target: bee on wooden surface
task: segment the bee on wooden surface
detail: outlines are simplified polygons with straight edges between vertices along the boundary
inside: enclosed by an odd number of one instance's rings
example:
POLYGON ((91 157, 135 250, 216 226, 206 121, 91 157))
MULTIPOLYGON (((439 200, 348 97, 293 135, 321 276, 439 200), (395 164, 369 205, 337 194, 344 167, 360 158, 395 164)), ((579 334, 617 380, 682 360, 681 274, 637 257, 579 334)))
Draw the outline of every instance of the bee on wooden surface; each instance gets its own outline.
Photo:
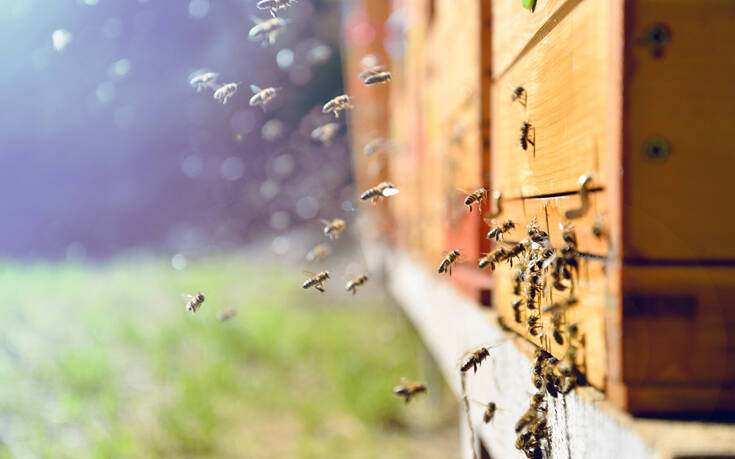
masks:
POLYGON ((311 135, 312 139, 317 140, 325 144, 329 144, 331 141, 339 131, 340 125, 336 123, 327 123, 316 128, 312 130, 311 135))
POLYGON ((497 242, 503 239, 504 234, 515 228, 515 223, 509 220, 500 225, 493 228, 487 235, 487 239, 495 239, 497 242))
POLYGON ((260 0, 256 5, 257 8, 263 10, 269 10, 273 18, 277 18, 276 13, 278 10, 286 8, 298 2, 295 0, 260 0))
POLYGON ((260 87, 251 84, 250 87, 254 95, 250 98, 249 103, 250 106, 261 106, 264 111, 265 109, 265 105, 276 96, 276 95, 282 88, 267 87, 269 88, 261 89, 260 87))
POLYGON ((516 448, 522 451, 529 457, 535 457, 533 456, 529 456, 527 451, 538 447, 538 442, 530 431, 524 431, 518 436, 515 444, 516 448))
POLYGON ((377 84, 384 83, 391 81, 392 77, 391 72, 385 71, 381 71, 368 76, 363 79, 364 84, 368 86, 377 84))
POLYGON ((340 114, 339 112, 344 110, 353 108, 353 98, 345 94, 333 98, 324 105, 322 109, 323 113, 334 113, 335 117, 339 118, 340 114))
POLYGON ((522 268, 517 268, 514 272, 512 280, 513 282, 513 294, 520 297, 523 283, 525 280, 525 270, 522 268))
POLYGON ((527 323, 528 332, 533 336, 538 336, 542 328, 542 324, 538 322, 540 322, 540 316, 528 316, 527 323))
POLYGON ((477 367, 485 360, 490 357, 489 349, 486 347, 482 347, 477 350, 471 353, 465 362, 460 369, 462 373, 467 372, 471 368, 473 368, 475 374, 477 371, 477 367))
POLYGON ((308 262, 312 262, 319 261, 327 257, 331 253, 331 249, 325 244, 318 244, 308 251, 305 257, 308 262))
POLYGON ((346 228, 346 224, 344 220, 340 219, 328 220, 322 219, 320 220, 324 227, 323 232, 330 240, 334 240, 338 239, 342 231, 346 228))
POLYGON ((542 416, 533 423, 530 430, 534 437, 539 441, 548 437, 548 425, 546 417, 542 416))
POLYGON ((382 150, 386 147, 388 142, 382 138, 376 138, 366 144, 363 149, 364 154, 367 156, 371 155, 377 152, 382 150))
POLYGON ((454 249, 446 255, 439 265, 438 269, 438 273, 441 274, 447 272, 451 277, 452 269, 453 265, 456 263, 460 256, 460 250, 454 249))
POLYGON ((516 323, 522 323, 521 313, 521 309, 520 309, 523 305, 523 300, 519 299, 513 301, 512 305, 512 309, 514 313, 514 319, 516 323))
POLYGON ((531 129, 531 124, 527 122, 523 122, 520 130, 521 134, 520 135, 520 144, 524 151, 528 149, 528 144, 535 145, 534 141, 529 136, 529 132, 531 129))
POLYGON ((367 190, 361 194, 360 199, 364 201, 370 199, 372 199, 373 204, 378 201, 384 197, 389 197, 395 195, 399 193, 399 189, 393 184, 389 182, 382 182, 374 187, 367 190))
POLYGON ((196 313, 197 311, 202 305, 205 300, 205 296, 200 292, 196 295, 181 294, 183 295, 181 296, 188 300, 186 307, 188 311, 192 313, 196 313))
POLYGON ((591 226, 591 231, 594 236, 598 238, 603 238, 606 234, 603 215, 597 214, 591 226))
POLYGON ((368 280, 368 275, 360 275, 351 278, 348 280, 345 287, 346 291, 350 292, 354 295, 357 293, 357 289, 365 284, 368 280))
POLYGON ((544 289, 544 280, 541 274, 537 272, 532 272, 528 277, 528 282, 526 290, 526 295, 529 309, 536 309, 535 301, 541 296, 544 289))
POLYGON ((568 298, 551 304, 545 307, 542 311, 544 313, 554 312, 559 311, 564 312, 569 306, 573 306, 578 302, 577 298, 572 296, 568 298))
POLYGON ((312 287, 324 294, 325 290, 324 285, 329 278, 330 280, 330 275, 328 271, 324 271, 319 273, 314 273, 305 271, 305 273, 312 276, 304 282, 302 286, 303 290, 312 287))
POLYGON ((561 381, 559 377, 556 373, 554 365, 546 365, 544 373, 544 385, 547 392, 550 395, 555 398, 558 397, 558 389, 561 385, 561 381))
POLYGON ((251 16, 251 18, 255 24, 250 30, 248 34, 248 41, 260 42, 262 47, 266 47, 274 44, 277 37, 285 27, 287 23, 287 20, 275 17, 265 20, 251 16))
POLYGON ((228 320, 229 320, 237 315, 237 310, 233 308, 231 308, 226 310, 220 311, 218 312, 216 317, 219 322, 224 322, 228 320))
POLYGON ((562 237, 565 242, 572 248, 576 249, 578 245, 576 233, 573 226, 571 224, 567 224, 562 227, 562 237))
POLYGON ((528 248, 528 246, 523 240, 517 244, 513 245, 512 247, 508 249, 506 259, 510 262, 511 268, 512 266, 514 258, 517 258, 524 254, 528 248))
POLYGON ((220 87, 214 92, 213 97, 214 99, 223 104, 226 104, 228 100, 234 96, 239 86, 239 83, 229 83, 220 87))
POLYGON ((552 331, 552 336, 555 341, 560 345, 564 344, 563 332, 564 322, 564 312, 556 310, 552 313, 551 322, 553 328, 552 331))
POLYGON ((469 209, 470 212, 472 212, 472 204, 477 202, 478 212, 481 210, 481 202, 488 197, 487 196, 488 190, 481 188, 469 194, 468 195, 465 200, 464 203, 469 209))
POLYGON ((539 412, 545 412, 547 409, 545 405, 545 398, 543 392, 538 392, 532 395, 529 409, 539 412))
POLYGON ((201 90, 207 87, 214 90, 216 89, 216 80, 219 76, 219 74, 214 72, 207 72, 194 76, 190 81, 190 85, 196 88, 197 92, 201 92, 201 90))
POLYGON ((406 404, 409 403, 412 398, 418 394, 427 393, 428 391, 426 384, 418 382, 409 381, 404 378, 402 378, 401 384, 397 386, 393 389, 393 394, 399 397, 403 397, 406 404))
POLYGON ((482 269, 490 265, 492 271, 494 271, 496 263, 503 261, 506 257, 507 253, 506 249, 502 247, 497 248, 480 259, 478 263, 478 267, 482 269))

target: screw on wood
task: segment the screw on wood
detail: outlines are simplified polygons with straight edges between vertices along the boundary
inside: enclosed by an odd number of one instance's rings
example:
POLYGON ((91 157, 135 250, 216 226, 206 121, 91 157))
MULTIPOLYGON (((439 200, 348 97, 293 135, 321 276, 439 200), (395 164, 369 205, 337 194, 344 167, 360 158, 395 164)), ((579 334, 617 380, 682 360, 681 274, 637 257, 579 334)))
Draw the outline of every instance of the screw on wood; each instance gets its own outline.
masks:
POLYGON ((671 150, 671 146, 669 142, 662 138, 653 138, 648 141, 645 146, 645 153, 648 158, 653 161, 658 162, 664 162, 670 156, 671 150))
POLYGON ((570 220, 579 218, 585 215, 589 208, 589 193, 588 188, 592 178, 590 175, 582 175, 579 179, 580 189, 579 193, 581 201, 580 208, 567 210, 565 213, 565 217, 570 220))
POLYGON ((671 29, 665 23, 657 23, 647 30, 644 36, 638 40, 638 44, 651 48, 652 57, 659 58, 663 57, 665 46, 671 41, 672 35, 671 29))

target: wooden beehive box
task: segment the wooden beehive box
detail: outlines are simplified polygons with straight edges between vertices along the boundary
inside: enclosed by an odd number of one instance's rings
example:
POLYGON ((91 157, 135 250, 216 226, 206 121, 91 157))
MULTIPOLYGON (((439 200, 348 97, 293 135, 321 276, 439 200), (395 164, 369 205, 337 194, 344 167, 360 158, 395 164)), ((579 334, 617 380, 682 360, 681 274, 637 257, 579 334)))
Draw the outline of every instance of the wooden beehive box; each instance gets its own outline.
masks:
MULTIPOLYGON (((735 120, 735 91, 725 70, 735 65, 735 56, 725 38, 735 18, 735 3, 730 1, 586 0, 538 1, 534 12, 523 8, 520 1, 496 0, 492 2, 491 186, 505 195, 502 220, 511 219, 520 225, 507 239, 516 241, 525 236, 522 228, 535 216, 556 246, 560 246, 560 224, 574 223, 583 260, 576 296, 580 302, 567 313, 569 323, 578 323, 586 338, 584 357, 589 381, 609 394, 613 401, 630 412, 642 414, 734 412, 735 408, 735 357, 735 316, 735 246, 730 243, 735 214, 729 180, 735 161, 725 133, 735 120), (586 209, 573 219, 565 212, 582 207, 580 177, 588 176, 586 209), (529 122, 532 144, 524 152, 519 140, 521 123, 529 122), (511 88, 520 85, 525 89, 525 103, 511 102, 511 88), (599 238, 591 233, 594 220, 602 221, 604 232, 599 238)), ((494 302, 508 324, 538 344, 542 342, 513 320, 511 270, 505 265, 495 272, 494 302)), ((565 348, 554 344, 550 350, 561 358, 565 348)), ((543 327, 551 329, 547 316, 543 327)), ((554 301, 565 295, 557 292, 554 301)))

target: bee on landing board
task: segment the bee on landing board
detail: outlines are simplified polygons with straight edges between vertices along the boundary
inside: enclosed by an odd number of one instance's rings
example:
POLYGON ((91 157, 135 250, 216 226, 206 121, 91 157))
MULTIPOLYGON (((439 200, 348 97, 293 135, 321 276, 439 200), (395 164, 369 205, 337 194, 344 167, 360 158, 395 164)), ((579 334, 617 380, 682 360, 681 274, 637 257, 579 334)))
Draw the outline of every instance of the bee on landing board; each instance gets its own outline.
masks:
POLYGON ((335 117, 339 118, 340 114, 339 112, 344 110, 353 108, 353 98, 345 94, 343 94, 332 99, 323 106, 322 113, 334 113, 335 117))
POLYGON ((217 89, 216 80, 220 74, 213 72, 207 72, 194 76, 190 81, 190 85, 196 88, 197 92, 201 92, 201 90, 205 88, 209 88, 215 90, 217 89))
POLYGON ((338 239, 342 231, 346 228, 346 224, 344 220, 340 219, 328 220, 322 219, 320 220, 324 227, 323 232, 330 240, 334 240, 338 239))
POLYGON ((260 0, 256 5, 257 8, 261 10, 269 10, 273 18, 276 18, 276 12, 281 9, 284 9, 298 2, 295 0, 260 0))
POLYGON ((472 204, 477 202, 478 213, 481 209, 481 205, 483 200, 487 198, 488 191, 484 188, 481 188, 469 194, 468 195, 465 200, 464 203, 469 209, 470 212, 472 212, 472 204))
POLYGON ((250 106, 260 106, 264 110, 267 103, 273 99, 280 90, 282 88, 267 87, 269 88, 261 89, 260 87, 251 84, 250 87, 254 95, 250 98, 249 103, 250 106))
POLYGON ((266 47, 274 44, 277 37, 285 27, 287 23, 287 20, 275 17, 265 20, 251 16, 251 18, 255 24, 250 30, 248 34, 248 41, 260 42, 262 47, 266 47))
POLYGON ((456 263, 460 256, 460 249, 454 249, 446 255, 439 265, 438 269, 438 273, 441 274, 447 272, 451 277, 452 267, 456 263))
POLYGON ((519 132, 521 132, 520 137, 520 144, 524 151, 528 149, 528 144, 535 146, 535 139, 529 138, 529 131, 532 131, 532 127, 530 123, 526 122, 523 122, 519 132))
POLYGON ((355 276, 347 280, 345 288, 346 291, 351 292, 354 296, 357 292, 357 289, 365 284, 368 280, 368 275, 358 275, 360 276, 355 276))
POLYGON ((410 402, 413 397, 420 394, 429 392, 426 384, 418 382, 410 381, 404 378, 401 378, 401 384, 397 386, 393 389, 393 394, 399 397, 403 397, 406 404, 410 402))
POLYGON ((220 87, 214 92, 213 97, 216 101, 226 104, 228 100, 234 96, 238 88, 240 83, 229 83, 220 87))
POLYGON ((378 202, 381 198, 393 196, 399 193, 401 191, 393 183, 387 182, 382 182, 374 187, 367 190, 361 194, 360 199, 364 201, 371 199, 373 203, 378 202))
POLYGON ((329 271, 325 271, 318 273, 314 273, 305 271, 305 273, 312 276, 304 282, 302 286, 303 290, 312 287, 324 294, 325 290, 324 285, 330 278, 329 271))
POLYGON ((192 313, 196 313, 197 311, 202 305, 205 300, 205 296, 200 292, 196 295, 181 294, 183 295, 181 296, 188 300, 186 307, 188 311, 192 313))

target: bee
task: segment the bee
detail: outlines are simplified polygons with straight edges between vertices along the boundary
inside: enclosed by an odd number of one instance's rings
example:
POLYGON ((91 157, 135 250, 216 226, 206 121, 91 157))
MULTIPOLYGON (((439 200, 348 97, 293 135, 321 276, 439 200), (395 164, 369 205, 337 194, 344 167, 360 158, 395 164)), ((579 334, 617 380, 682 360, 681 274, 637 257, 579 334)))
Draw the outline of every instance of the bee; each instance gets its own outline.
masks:
POLYGON ((487 239, 494 239, 497 241, 502 240, 504 234, 516 227, 515 223, 509 220, 500 225, 493 228, 487 235, 487 239))
POLYGON ((522 323, 521 312, 520 308, 523 304, 523 300, 519 299, 517 299, 512 303, 512 307, 514 314, 514 318, 515 322, 520 323, 522 323))
POLYGON ((540 441, 540 440, 548 437, 548 427, 547 420, 545 417, 541 417, 533 423, 530 430, 533 435, 536 439, 540 441))
POLYGON ((364 146, 363 151, 366 156, 371 155, 381 150, 386 147, 387 141, 382 138, 376 138, 364 146))
POLYGON ((418 382, 409 381, 404 378, 401 379, 401 384, 397 386, 393 389, 393 394, 399 397, 403 397, 406 404, 410 402, 413 397, 418 394, 427 393, 428 391, 426 384, 418 382))
POLYGON ((197 92, 202 92, 200 91, 206 87, 212 89, 216 89, 216 80, 220 74, 213 72, 207 72, 194 76, 190 81, 190 85, 196 87, 197 92))
POLYGON ((520 86, 515 87, 511 85, 509 85, 512 91, 511 98, 511 102, 516 102, 514 101, 519 100, 520 103, 525 106, 525 98, 521 98, 526 94, 526 91, 524 87, 520 86))
POLYGON ((477 371, 477 367, 481 365, 482 362, 490 356, 488 347, 481 347, 481 348, 471 353, 471 354, 465 363, 460 368, 461 372, 467 372, 471 368, 473 368, 475 374, 477 371))
POLYGON ((281 88, 267 87, 269 88, 261 89, 260 87, 251 84, 250 87, 254 95, 250 98, 249 103, 250 106, 256 106, 260 105, 264 111, 267 103, 274 98, 281 88))
POLYGON ((285 27, 287 23, 286 20, 276 17, 265 20, 251 16, 251 19, 255 22, 255 26, 251 28, 248 34, 248 41, 260 42, 262 47, 266 47, 274 44, 277 37, 285 27))
POLYGON ((528 249, 528 245, 523 240, 519 243, 514 245, 509 249, 508 248, 506 259, 510 262, 511 268, 513 263, 513 258, 518 258, 528 249))
POLYGON ((507 324, 502 316, 498 315, 497 318, 497 323, 499 327, 503 330, 507 332, 511 332, 513 331, 507 324))
POLYGON ((216 317, 219 322, 224 322, 236 316, 238 311, 233 308, 221 311, 218 312, 216 317))
POLYGON ((540 274, 534 271, 528 278, 528 284, 526 289, 526 293, 528 304, 529 309, 535 309, 535 303, 532 307, 532 304, 543 291, 544 287, 543 284, 544 280, 540 274))
POLYGON ((493 272, 495 268, 495 264, 500 262, 504 260, 507 256, 507 252, 505 248, 499 247, 485 256, 479 260, 478 265, 479 268, 483 269, 488 266, 490 266, 493 272))
POLYGON ((276 14, 277 10, 283 9, 288 7, 296 3, 296 0, 260 0, 256 5, 257 8, 263 10, 270 10, 271 15, 276 19, 276 14))
POLYGON ((531 124, 527 122, 523 122, 519 132, 521 132, 520 137, 520 144, 524 151, 528 149, 528 144, 535 145, 534 141, 529 138, 529 131, 531 128, 531 124))
POLYGON ((330 240, 334 240, 338 239, 342 231, 345 229, 346 225, 345 221, 341 219, 336 219, 329 221, 330 220, 320 219, 321 223, 325 225, 324 226, 323 232, 330 240))
POLYGON ((520 297, 521 293, 522 284, 525 279, 525 272, 523 268, 517 268, 512 278, 513 282, 513 294, 520 297))
POLYGON ((477 202, 478 212, 481 210, 481 202, 487 198, 488 190, 481 188, 469 194, 465 199, 464 204, 468 207, 470 212, 472 212, 472 204, 477 202))
POLYGON ((451 277, 452 269, 453 265, 456 263, 460 256, 460 249, 454 249, 446 255, 439 265, 438 269, 438 273, 441 274, 447 272, 451 277))
POLYGON ((364 81, 370 77, 386 71, 384 66, 378 64, 378 58, 375 54, 370 54, 362 57, 360 64, 363 70, 359 75, 360 80, 364 81))
POLYGON ((591 226, 591 231, 594 236, 598 238, 602 238, 606 233, 605 229, 603 215, 597 214, 591 226))
POLYGON ((575 249, 577 248, 577 237, 573 227, 570 223, 562 227, 562 237, 566 244, 575 249))
POLYGON ((564 340, 562 332, 564 324, 564 313, 561 311, 554 311, 551 318, 552 330, 552 336, 555 341, 560 345, 564 345, 564 340))
POLYGON ((340 125, 336 123, 327 123, 316 128, 312 130, 311 135, 312 139, 320 141, 325 144, 329 144, 338 132, 340 128, 340 125))
POLYGON ((327 257, 331 253, 331 249, 325 244, 318 244, 311 249, 305 256, 305 257, 308 262, 312 262, 321 260, 327 257))
POLYGON ((311 276, 308 280, 303 283, 302 288, 307 289, 313 287, 322 293, 326 292, 325 291, 324 284, 330 279, 330 275, 328 271, 322 271, 324 272, 317 273, 305 272, 311 276))
POLYGON ((205 300, 205 296, 200 291, 195 297, 194 295, 182 294, 182 298, 183 297, 188 300, 186 307, 188 311, 192 313, 196 313, 197 311, 202 305, 205 300))
POLYGON ((234 96, 237 91, 238 87, 240 83, 229 83, 219 87, 215 92, 214 90, 213 98, 222 104, 226 104, 228 100, 234 96))
POLYGON ((381 182, 381 183, 372 188, 367 190, 361 194, 360 199, 364 201, 365 200, 372 199, 373 204, 378 201, 384 197, 389 197, 395 195, 399 193, 399 189, 393 184, 389 182, 381 182))
POLYGON ((540 317, 538 316, 530 316, 527 320, 527 325, 529 333, 533 336, 538 336, 543 325, 539 323, 540 317))
POLYGON ((332 99, 325 104, 322 109, 323 113, 334 113, 335 117, 339 119, 339 112, 344 110, 353 108, 353 103, 352 105, 353 98, 345 94, 343 94, 332 99))
POLYGON ((472 402, 485 408, 483 415, 483 422, 486 424, 490 423, 493 419, 496 413, 496 411, 500 410, 494 402, 489 402, 486 404, 475 400, 471 400, 472 402))
POLYGON ((361 275, 352 278, 348 280, 345 287, 346 291, 351 292, 354 296, 357 292, 357 288, 363 286, 368 280, 368 275, 361 275))
POLYGON ((535 411, 540 412, 545 412, 547 408, 544 403, 545 399, 543 392, 538 392, 532 395, 530 406, 529 408, 535 411))
POLYGON ((374 73, 368 76, 363 79, 364 84, 368 86, 391 81, 392 77, 391 72, 385 71, 374 73))

